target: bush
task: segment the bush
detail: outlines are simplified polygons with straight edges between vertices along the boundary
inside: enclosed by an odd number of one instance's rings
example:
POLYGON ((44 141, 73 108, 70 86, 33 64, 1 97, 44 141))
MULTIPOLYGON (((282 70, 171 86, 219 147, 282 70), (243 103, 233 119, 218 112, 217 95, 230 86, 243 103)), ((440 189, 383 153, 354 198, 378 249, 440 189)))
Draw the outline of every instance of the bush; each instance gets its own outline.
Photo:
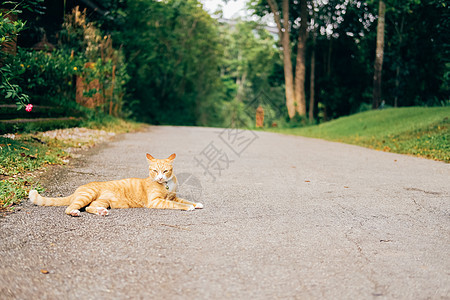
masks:
POLYGON ((10 133, 19 132, 23 133, 32 132, 39 132, 63 128, 68 128, 80 126, 83 122, 83 118, 70 118, 72 119, 57 120, 59 119, 51 120, 43 120, 32 122, 24 122, 20 121, 12 122, 4 123, 6 122, 0 122, 0 133, 10 133))
POLYGON ((43 52, 30 51, 23 49, 19 49, 18 53, 11 63, 11 71, 16 75, 20 75, 17 81, 24 91, 32 97, 33 104, 55 104, 64 105, 66 102, 75 100, 75 75, 79 75, 83 71, 84 61, 81 56, 77 56, 63 50, 55 50, 50 54, 43 52))
POLYGON ((20 73, 15 73, 12 69, 10 63, 12 56, 8 53, 7 48, 12 46, 15 42, 18 33, 24 29, 25 23, 20 20, 21 19, 13 21, 11 16, 17 15, 20 11, 16 9, 17 5, 11 9, 7 10, 0 10, 0 97, 16 103, 20 107, 24 107, 27 102, 28 104, 29 96, 22 92, 20 85, 17 82, 20 77, 20 73))

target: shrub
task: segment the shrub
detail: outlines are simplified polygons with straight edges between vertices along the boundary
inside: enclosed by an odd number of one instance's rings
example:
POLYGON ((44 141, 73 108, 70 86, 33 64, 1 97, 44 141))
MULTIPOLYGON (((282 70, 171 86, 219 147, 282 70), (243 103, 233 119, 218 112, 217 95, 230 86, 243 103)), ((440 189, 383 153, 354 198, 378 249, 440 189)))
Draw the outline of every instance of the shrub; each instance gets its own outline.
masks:
POLYGON ((0 96, 8 101, 16 103, 19 108, 23 107, 29 102, 29 98, 22 90, 20 86, 17 82, 20 74, 13 71, 10 64, 12 57, 12 55, 8 53, 7 49, 13 45, 15 45, 15 41, 19 32, 24 29, 25 23, 20 20, 13 20, 12 16, 16 16, 19 12, 17 5, 10 9, 4 9, 0 10, 0 96))

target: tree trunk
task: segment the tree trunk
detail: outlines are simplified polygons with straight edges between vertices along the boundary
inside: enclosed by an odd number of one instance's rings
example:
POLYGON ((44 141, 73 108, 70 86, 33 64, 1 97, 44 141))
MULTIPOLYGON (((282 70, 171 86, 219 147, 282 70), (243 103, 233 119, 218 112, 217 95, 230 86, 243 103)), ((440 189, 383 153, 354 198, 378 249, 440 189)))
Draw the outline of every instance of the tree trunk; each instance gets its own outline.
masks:
POLYGON ((289 117, 292 119, 295 115, 295 107, 294 88, 294 84, 293 71, 291 57, 289 34, 285 32, 283 35, 282 45, 283 49, 283 60, 284 68, 285 84, 286 104, 288 111, 289 117))
POLYGON ((238 102, 242 102, 245 94, 245 88, 247 72, 245 71, 240 78, 239 75, 236 80, 237 90, 236 99, 238 102))
POLYGON ((331 75, 331 67, 332 49, 332 43, 333 39, 330 37, 328 45, 327 61, 326 68, 326 73, 327 79, 330 79, 331 75))
POLYGON ((283 50, 283 61, 284 69, 285 85, 286 105, 288 112, 289 117, 292 119, 295 115, 295 103, 293 70, 292 65, 291 56, 289 20, 289 0, 283 0, 282 5, 282 15, 283 19, 281 23, 280 13, 276 1, 272 0, 268 0, 268 3, 274 16, 275 21, 278 29, 278 33, 283 50))
POLYGON ((400 67, 398 64, 397 67, 395 69, 395 90, 394 103, 394 107, 397 107, 398 105, 398 95, 399 91, 398 90, 400 87, 400 67))
POLYGON ((394 107, 398 107, 398 98, 400 82, 399 76, 400 74, 400 67, 398 64, 396 68, 395 86, 395 92, 394 103, 394 107))
POLYGON ((385 9, 386 9, 384 1, 380 0, 379 3, 378 21, 377 28, 376 56, 374 66, 373 89, 373 99, 372 108, 374 109, 378 108, 379 104, 381 101, 381 84, 382 68, 384 52, 384 39, 385 17, 385 9))
POLYGON ((296 66, 295 79, 295 101, 296 109, 297 113, 301 116, 306 116, 306 107, 305 84, 305 76, 306 72, 305 63, 305 55, 307 35, 307 21, 308 13, 306 0, 301 0, 300 25, 301 23, 300 30, 298 39, 297 50, 296 66))
POLYGON ((403 14, 401 20, 399 27, 396 22, 394 28, 396 30, 398 38, 398 48, 396 72, 395 81, 395 90, 394 103, 394 107, 398 107, 399 90, 400 84, 400 73, 401 71, 400 66, 401 56, 401 50, 403 42, 403 34, 404 22, 405 18, 403 14))
MULTIPOLYGON (((328 41, 328 51, 326 55, 326 61, 325 68, 325 72, 327 80, 331 80, 331 66, 332 68, 331 59, 332 61, 333 40, 331 36, 328 41)), ((328 104, 329 100, 327 98, 331 97, 329 95, 328 97, 322 98, 322 102, 323 106, 322 111, 323 109, 323 121, 327 121, 329 120, 328 113, 328 104)))
POLYGON ((315 53, 316 39, 316 35, 314 31, 313 32, 313 41, 311 59, 310 81, 310 93, 309 114, 309 120, 311 123, 314 119, 314 115, 315 95, 315 53))

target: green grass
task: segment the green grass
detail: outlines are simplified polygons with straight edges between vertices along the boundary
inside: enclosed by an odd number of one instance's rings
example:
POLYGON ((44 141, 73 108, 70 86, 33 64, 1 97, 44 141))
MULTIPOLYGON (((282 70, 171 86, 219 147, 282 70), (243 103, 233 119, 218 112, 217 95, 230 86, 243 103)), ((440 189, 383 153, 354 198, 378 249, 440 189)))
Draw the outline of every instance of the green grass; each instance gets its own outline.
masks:
MULTIPOLYGON (((89 143, 94 143, 95 141, 66 140, 62 141, 45 137, 38 133, 33 134, 16 134, 14 139, 0 137, 0 211, 11 210, 14 208, 14 204, 20 203, 22 199, 26 198, 30 189, 42 190, 38 183, 35 175, 37 170, 40 170, 49 165, 58 165, 65 164, 71 155, 63 150, 69 147, 75 147, 79 148, 89 143)), ((103 120, 99 120, 85 123, 85 127, 119 133, 138 131, 144 126, 138 123, 126 121, 120 119, 107 117, 103 120)))
POLYGON ((37 183, 35 182, 35 178, 32 176, 27 176, 23 178, 19 177, 13 177, 6 179, 0 181, 0 211, 12 210, 14 204, 18 204, 22 199, 27 197, 30 189, 35 189, 39 191, 39 192, 43 191, 42 187, 37 183))
POLYGON ((20 203, 21 199, 26 197, 31 188, 40 189, 32 173, 46 165, 53 164, 63 164, 68 154, 63 151, 58 145, 48 139, 45 144, 33 139, 32 135, 24 135, 13 140, 8 138, 0 137, 0 210, 10 208, 14 204, 20 203))
POLYGON ((384 151, 406 154, 442 161, 450 162, 450 107, 409 107, 407 108, 394 108, 383 110, 369 111, 345 117, 318 125, 306 127, 289 129, 271 129, 270 131, 323 139, 362 146, 384 151))

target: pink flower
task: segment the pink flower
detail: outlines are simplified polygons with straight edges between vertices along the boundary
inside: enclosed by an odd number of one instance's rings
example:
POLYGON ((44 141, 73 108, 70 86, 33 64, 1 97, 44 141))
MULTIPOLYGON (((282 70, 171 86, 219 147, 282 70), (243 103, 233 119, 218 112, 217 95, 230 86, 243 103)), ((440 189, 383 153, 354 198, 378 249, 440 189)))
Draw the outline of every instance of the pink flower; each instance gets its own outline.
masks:
POLYGON ((28 106, 27 104, 25 109, 27 112, 31 112, 33 107, 33 105, 32 104, 28 104, 28 106))

